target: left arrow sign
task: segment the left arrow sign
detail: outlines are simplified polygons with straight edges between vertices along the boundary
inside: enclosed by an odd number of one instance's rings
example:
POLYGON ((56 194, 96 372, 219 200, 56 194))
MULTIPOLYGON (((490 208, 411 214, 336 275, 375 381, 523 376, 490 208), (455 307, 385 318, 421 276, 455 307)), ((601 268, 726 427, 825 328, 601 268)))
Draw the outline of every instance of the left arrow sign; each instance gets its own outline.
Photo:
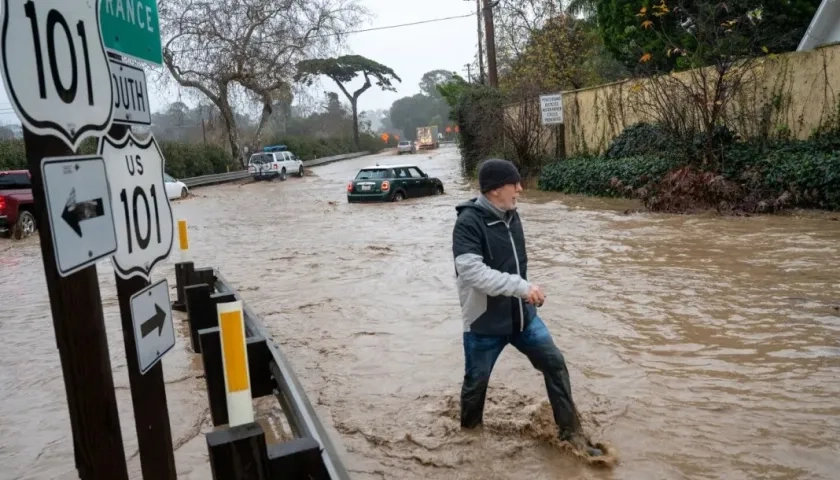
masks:
POLYGON ((82 221, 99 217, 104 216, 104 206, 102 197, 80 202, 76 200, 76 192, 74 187, 71 191, 62 213, 62 218, 77 234, 80 238, 84 236, 80 225, 82 221))
POLYGON ((111 194, 104 160, 98 156, 70 156, 66 157, 49 157, 42 160, 41 170, 44 183, 48 218, 59 275, 67 276, 88 266, 100 259, 111 256, 117 249, 117 240, 111 204, 111 194))

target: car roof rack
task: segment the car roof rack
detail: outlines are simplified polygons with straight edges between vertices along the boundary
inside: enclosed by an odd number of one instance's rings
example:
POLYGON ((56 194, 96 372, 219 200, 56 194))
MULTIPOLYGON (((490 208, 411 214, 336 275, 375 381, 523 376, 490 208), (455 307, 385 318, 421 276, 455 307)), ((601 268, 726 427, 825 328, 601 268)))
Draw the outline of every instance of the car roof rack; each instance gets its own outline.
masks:
POLYGON ((285 145, 275 145, 273 146, 267 146, 263 147, 263 152, 271 152, 284 151, 288 150, 287 146, 285 145))

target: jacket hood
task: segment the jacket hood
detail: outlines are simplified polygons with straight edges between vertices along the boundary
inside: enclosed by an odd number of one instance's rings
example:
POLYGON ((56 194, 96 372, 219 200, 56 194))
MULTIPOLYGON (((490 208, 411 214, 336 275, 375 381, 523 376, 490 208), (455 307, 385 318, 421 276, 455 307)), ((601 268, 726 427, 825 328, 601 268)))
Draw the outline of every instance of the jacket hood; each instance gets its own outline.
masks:
POLYGON ((483 216, 487 220, 504 220, 505 222, 509 222, 515 214, 515 211, 503 211, 492 205, 488 199, 481 197, 475 197, 456 206, 457 216, 470 209, 475 209, 479 215, 483 216))
POLYGON ((474 209, 480 214, 487 217, 492 218, 496 218, 495 213, 491 211, 484 206, 478 201, 478 197, 474 197, 455 206, 457 214, 458 215, 462 214, 465 210, 474 209))
POLYGON ((477 196, 471 199, 458 204, 455 208, 458 216, 459 215, 468 209, 475 209, 481 212, 486 212, 486 209, 477 204, 477 196))

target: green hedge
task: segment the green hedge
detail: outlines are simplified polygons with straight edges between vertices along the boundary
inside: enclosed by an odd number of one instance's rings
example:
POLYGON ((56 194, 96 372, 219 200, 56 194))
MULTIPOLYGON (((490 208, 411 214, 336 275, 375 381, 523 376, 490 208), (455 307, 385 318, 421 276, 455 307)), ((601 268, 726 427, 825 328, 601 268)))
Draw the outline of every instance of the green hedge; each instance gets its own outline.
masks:
MULTIPOLYGON (((238 161, 232 158, 228 149, 211 145, 191 144, 167 141, 160 141, 159 145, 165 158, 165 171, 175 178, 185 178, 237 170, 242 168, 238 161)), ((285 137, 267 144, 285 144, 292 151, 305 160, 349 153, 357 152, 352 138, 336 138, 316 139, 300 137, 285 137)), ((0 141, 0 170, 27 169, 23 140, 19 139, 0 141)), ((385 145, 382 140, 369 134, 360 135, 361 151, 380 152, 385 145)), ((91 154, 96 152, 96 140, 88 139, 79 148, 79 154, 91 154)))
POLYGON ((656 205, 673 212, 673 205, 694 205, 700 207, 719 207, 725 201, 727 209, 751 211, 766 211, 787 208, 814 208, 840 211, 840 153, 833 142, 795 141, 764 144, 737 143, 729 146, 715 171, 694 166, 676 156, 670 159, 659 155, 639 155, 625 158, 579 157, 553 163, 543 169, 539 182, 539 189, 567 193, 614 197, 640 197, 649 206, 656 205), (667 175, 689 166, 696 174, 675 178, 667 175), (667 195, 675 198, 662 200, 667 195))
POLYGON ((827 138, 807 141, 789 141, 764 144, 755 144, 743 143, 734 145, 727 151, 723 161, 722 175, 726 178, 739 183, 752 190, 764 191, 766 197, 785 197, 785 205, 806 208, 818 208, 832 210, 840 210, 840 152, 838 139, 827 138))
POLYGON ((604 156, 610 158, 623 158, 644 155, 654 155, 658 153, 673 152, 680 149, 679 145, 656 124, 644 123, 637 123, 628 127, 613 139, 604 156))
MULTIPOLYGON (((164 141, 159 143, 165 159, 165 171, 176 178, 186 178, 215 173, 220 173, 241 168, 238 162, 233 160, 227 150, 212 145, 188 144, 164 141)), ((18 139, 0 141, 0 170, 27 169, 23 139, 18 139)), ((79 149, 79 154, 91 154, 96 152, 96 142, 93 138, 83 142, 79 149)))
POLYGON ((625 158, 614 158, 587 156, 575 157, 550 164, 543 168, 537 185, 542 190, 574 194, 583 194, 612 197, 621 196, 631 196, 634 190, 645 186, 652 180, 659 179, 671 169, 676 167, 678 162, 654 155, 639 155, 625 158))

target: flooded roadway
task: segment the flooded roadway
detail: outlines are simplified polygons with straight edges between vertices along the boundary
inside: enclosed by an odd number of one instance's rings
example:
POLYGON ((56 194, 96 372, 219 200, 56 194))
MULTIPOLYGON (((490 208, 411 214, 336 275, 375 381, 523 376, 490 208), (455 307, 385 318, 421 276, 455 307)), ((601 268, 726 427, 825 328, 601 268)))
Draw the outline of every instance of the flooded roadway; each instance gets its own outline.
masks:
MULTIPOLYGON (((623 215, 624 203, 531 192, 519 203, 529 247, 531 280, 543 285, 549 297, 540 311, 569 363, 574 393, 590 435, 616 448, 622 463, 611 471, 582 466, 552 445, 553 428, 541 377, 514 348, 502 353, 491 380, 484 432, 461 432, 458 425, 458 392, 463 374, 461 328, 451 252, 454 205, 473 194, 458 175, 457 150, 445 147, 430 154, 356 159, 315 168, 313 176, 283 182, 220 186, 195 190, 196 197, 172 204, 177 215, 190 221, 191 251, 198 265, 220 267, 264 320, 293 363, 324 423, 343 445, 347 465, 358 479, 684 479, 829 479, 840 466, 840 339, 840 280, 840 223, 826 216, 730 218, 706 216, 623 215), (343 188, 359 167, 375 162, 415 162, 445 183, 447 195, 381 205, 348 205, 343 188)), ((36 239, 20 243, 0 242, 0 330, 6 343, 0 352, 0 456, 1 478, 73 478, 73 457, 61 378, 36 239)), ((183 347, 183 335, 177 351, 164 359, 180 478, 209 478, 202 432, 208 430, 203 384, 183 347)), ((111 268, 105 261, 99 268, 127 454, 137 451, 111 268)), ((171 277, 171 265, 160 269, 171 277)))

